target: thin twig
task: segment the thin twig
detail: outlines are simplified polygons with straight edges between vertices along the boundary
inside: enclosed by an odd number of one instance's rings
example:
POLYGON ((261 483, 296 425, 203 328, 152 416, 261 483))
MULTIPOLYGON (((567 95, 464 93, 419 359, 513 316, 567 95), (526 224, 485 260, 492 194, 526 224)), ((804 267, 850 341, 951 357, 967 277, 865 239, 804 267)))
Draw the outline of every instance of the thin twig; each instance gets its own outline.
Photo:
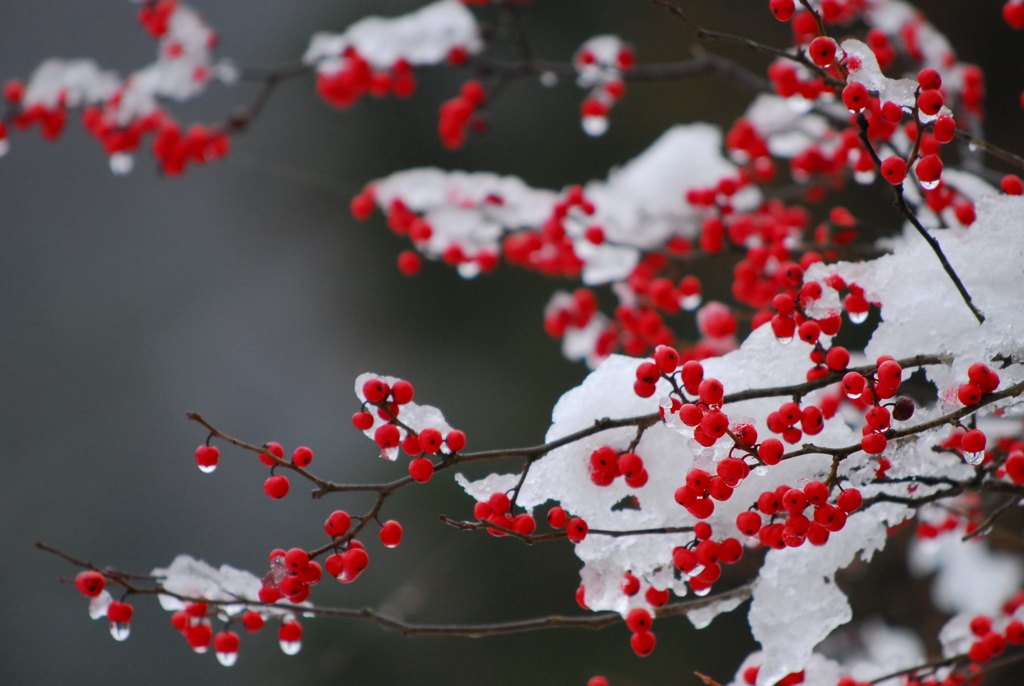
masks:
MULTIPOLYGON (((984 323, 986 317, 973 303, 970 295, 957 274, 948 261, 939 243, 920 222, 905 200, 902 183, 892 186, 895 199, 896 206, 926 241, 939 260, 943 268, 954 284, 963 299, 979 323, 984 323)), ((861 140, 871 156, 877 169, 881 169, 881 160, 870 141, 868 134, 869 125, 862 111, 857 116, 861 140)))

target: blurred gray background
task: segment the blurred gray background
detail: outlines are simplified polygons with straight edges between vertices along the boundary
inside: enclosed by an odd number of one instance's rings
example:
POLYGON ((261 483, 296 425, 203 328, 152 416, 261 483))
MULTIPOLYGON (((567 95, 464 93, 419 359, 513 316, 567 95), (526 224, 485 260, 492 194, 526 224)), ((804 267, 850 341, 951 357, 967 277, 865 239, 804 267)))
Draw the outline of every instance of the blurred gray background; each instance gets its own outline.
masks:
MULTIPOLYGON (((645 661, 633 657, 623 626, 596 633, 566 631, 488 639, 405 638, 359 622, 307 620, 304 650, 295 658, 279 653, 274 629, 243 638, 239 662, 232 670, 192 653, 153 598, 138 598, 131 640, 113 642, 104 623, 88 620, 85 599, 58 578, 75 573, 71 566, 31 547, 39 539, 88 560, 140 573, 169 563, 178 552, 263 573, 270 548, 321 545, 321 522, 336 507, 361 512, 369 502, 352 495, 311 502, 299 481, 284 501, 270 501, 261 490, 267 471, 238 450, 223 449, 221 467, 212 477, 198 473, 191 453, 206 436, 184 413, 199 410, 220 428, 245 440, 314 448, 314 471, 337 481, 390 480, 405 470, 375 458, 375 447, 350 427, 353 377, 367 369, 412 380, 420 401, 440 406, 474 450, 532 444, 542 439, 554 400, 583 377, 586 369, 566 362, 541 328, 541 309, 557 283, 502 267, 497 273, 466 283, 445 266, 429 263, 413 281, 399 276, 394 258, 406 245, 386 230, 379 216, 362 225, 350 219, 347 201, 368 181, 394 170, 424 164, 519 174, 532 185, 556 188, 598 177, 641 151, 672 123, 703 119, 728 123, 741 112, 749 96, 723 80, 633 85, 604 139, 587 139, 578 128, 579 91, 568 82, 549 90, 532 81, 513 84, 491 110, 491 131, 454 153, 443 150, 436 136, 436 107, 455 93, 465 73, 430 73, 410 101, 365 99, 351 110, 335 111, 316 98, 310 77, 283 85, 248 134, 234 138, 230 157, 177 179, 161 179, 146 153, 128 177, 113 177, 99 146, 73 119, 58 144, 46 144, 36 132, 12 134, 12 152, 0 162, 0 391, 0 547, 0 684, 452 684, 582 684, 594 673, 606 673, 616 685, 694 682, 694 668, 725 681, 753 645, 741 617, 721 620, 698 634, 683 620, 658 624, 659 649, 645 661)), ((435 515, 469 516, 471 503, 447 476, 394 497, 385 513, 406 525, 405 542, 390 552, 370 541, 371 569, 353 585, 323 583, 312 598, 322 604, 386 607, 415 621, 495 621, 575 610, 578 562, 567 546, 531 547, 445 529, 435 515)), ((135 22, 136 5, 126 2, 0 1, 0 78, 25 77, 44 58, 89 56, 124 74, 152 60, 153 42, 135 22)), ((221 34, 221 53, 241 65, 270 66, 296 60, 314 30, 339 30, 368 13, 396 14, 420 5, 418 1, 193 2, 221 34)), ((643 0, 539 0, 528 7, 527 23, 540 55, 565 61, 588 36, 613 30, 638 46, 641 62, 687 58, 691 34, 643 0)), ((989 71, 990 139, 1021 150, 1019 94, 1023 86, 1020 39, 999 21, 1000 1, 927 3, 962 55, 989 71)), ((785 45, 788 31, 771 20, 764 2, 684 2, 706 24, 785 45)), ((219 121, 231 105, 251 100, 255 87, 215 88, 199 102, 171 108, 180 121, 219 121)), ((874 196, 855 188, 843 200, 877 224, 894 224, 886 204, 857 205, 874 196)), ((752 66, 764 65, 760 57, 722 46, 720 50, 752 66)))

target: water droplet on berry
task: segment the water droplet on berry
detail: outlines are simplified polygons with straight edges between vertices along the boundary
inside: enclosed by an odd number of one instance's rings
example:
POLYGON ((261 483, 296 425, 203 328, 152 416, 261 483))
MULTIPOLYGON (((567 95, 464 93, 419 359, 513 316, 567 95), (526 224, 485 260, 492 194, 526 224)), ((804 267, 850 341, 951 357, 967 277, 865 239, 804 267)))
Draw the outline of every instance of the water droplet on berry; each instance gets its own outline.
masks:
POLYGON ((700 588, 693 591, 696 596, 701 597, 707 596, 711 590, 711 586, 700 588))
POLYGON ((300 652, 302 645, 301 640, 297 641, 290 641, 280 640, 279 644, 283 653, 290 656, 294 656, 300 652))
POLYGON ((0 157, 5 156, 9 152, 10 148, 10 143, 8 139, 4 138, 5 139, 0 139, 0 157))
POLYGON ((216 655, 220 664, 226 667, 231 667, 237 663, 238 656, 238 652, 217 652, 216 655))
POLYGON ((853 177, 856 183, 863 185, 869 185, 874 182, 876 175, 875 171, 872 168, 871 170, 859 171, 854 171, 853 177))
POLYGON ((118 641, 126 641, 130 634, 130 624, 125 622, 110 622, 110 633, 113 638, 118 641))
POLYGON ((694 294, 685 296, 680 299, 680 306, 687 311, 692 311, 698 308, 702 302, 702 298, 700 294, 694 294))
POLYGON ((856 324, 860 324, 866 321, 868 317, 868 311, 864 311, 862 312, 848 312, 848 316, 851 323, 856 324))
POLYGON ((925 190, 933 190, 938 187, 940 182, 938 179, 934 181, 920 181, 921 187, 925 190))
POLYGON ((982 463, 984 459, 984 451, 980 451, 978 452, 964 452, 963 456, 966 463, 972 466, 976 466, 982 463))
POLYGON ((609 127, 609 121, 607 117, 601 116, 584 116, 581 122, 583 130, 586 134, 592 137, 599 137, 604 135, 607 131, 609 127))
POLYGON ((203 644, 201 645, 192 646, 193 651, 198 654, 205 654, 209 649, 209 644, 203 644))
POLYGON ((134 169, 134 156, 127 153, 115 153, 109 157, 109 165, 112 173, 119 176, 128 174, 134 169))
POLYGON ((792 342, 793 340, 793 336, 788 336, 790 337, 777 337, 776 340, 782 345, 786 345, 792 342))
MULTIPOLYGON (((846 390, 845 394, 849 399, 854 400, 860 398, 863 394, 863 389, 857 393, 852 393, 846 390)), ((853 323, 859 323, 858 321, 853 323)), ((851 320, 852 322, 852 315, 851 320)))
POLYGON ((551 88, 557 85, 559 80, 557 74, 551 71, 544 71, 540 76, 540 82, 544 87, 551 88))
POLYGON ((198 469, 205 474, 211 474, 216 471, 218 465, 214 464, 212 465, 198 465, 198 469))
POLYGON ((478 276, 482 271, 480 266, 477 262, 467 261, 468 262, 463 262, 458 265, 457 270, 460 276, 464 279, 472 279, 478 276))

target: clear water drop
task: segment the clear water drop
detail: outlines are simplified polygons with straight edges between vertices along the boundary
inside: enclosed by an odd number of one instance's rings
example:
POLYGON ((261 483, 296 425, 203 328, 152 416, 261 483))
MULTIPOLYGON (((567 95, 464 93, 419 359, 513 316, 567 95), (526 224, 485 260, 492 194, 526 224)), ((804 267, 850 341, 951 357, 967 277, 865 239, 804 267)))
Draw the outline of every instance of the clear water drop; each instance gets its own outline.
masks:
POLYGON ((862 312, 848 312, 848 316, 851 323, 856 324, 860 324, 866 321, 868 317, 868 311, 864 311, 862 312))
POLYGON ((127 153, 115 153, 109 157, 109 165, 112 172, 116 175, 121 176, 130 173, 134 167, 134 156, 127 153))
POLYGON ((934 181, 920 181, 921 187, 925 190, 933 190, 939 186, 941 180, 936 180, 934 181))
POLYGON ((599 137, 604 135, 609 129, 609 118, 601 116, 584 116, 581 122, 583 130, 586 134, 592 137, 599 137))
POLYGON ((204 645, 192 646, 193 651, 198 654, 205 654, 209 649, 209 643, 204 645))
POLYGON ((768 474, 768 470, 767 466, 763 465, 759 465, 753 469, 753 473, 757 476, 762 477, 768 474))
POLYGON ((701 597, 707 596, 711 590, 711 586, 693 590, 695 595, 701 597))
POLYGON ((279 643, 283 653, 290 656, 294 656, 300 652, 302 645, 301 641, 287 641, 281 640, 279 643))
POLYGON ((972 141, 968 144, 968 148, 971 153, 976 152, 978 149, 978 145, 972 141))
POLYGON ((846 397, 847 397, 851 400, 855 400, 861 398, 863 395, 863 389, 857 393, 845 392, 846 397))
POLYGON ((777 341, 782 345, 786 345, 792 342, 794 337, 792 336, 788 336, 790 337, 777 337, 777 341))
POLYGON ((217 652, 216 655, 220 664, 226 667, 231 667, 237 663, 238 655, 238 651, 233 652, 217 652))
POLYGON ((10 143, 8 139, 4 138, 5 139, 0 139, 0 157, 4 156, 9 153, 10 147, 10 143))
POLYGON ((200 471, 205 474, 211 474, 216 471, 218 465, 214 464, 215 465, 197 465, 200 471))
POLYGON ((692 311, 698 308, 702 301, 702 297, 699 293, 682 297, 680 300, 680 306, 687 311, 692 311))
POLYGON ((557 74, 551 71, 545 71, 540 76, 540 82, 543 87, 551 88, 557 85, 559 80, 557 74))
POLYGON ((972 466, 980 465, 983 461, 985 455, 983 450, 978 452, 964 452, 963 456, 966 463, 972 466))
POLYGON ((855 171, 853 175, 855 182, 861 185, 870 185, 876 179, 876 174, 874 170, 855 171))
POLYGON ((113 638, 118 641, 123 641, 127 640, 130 634, 130 624, 126 622, 110 622, 110 633, 113 638))

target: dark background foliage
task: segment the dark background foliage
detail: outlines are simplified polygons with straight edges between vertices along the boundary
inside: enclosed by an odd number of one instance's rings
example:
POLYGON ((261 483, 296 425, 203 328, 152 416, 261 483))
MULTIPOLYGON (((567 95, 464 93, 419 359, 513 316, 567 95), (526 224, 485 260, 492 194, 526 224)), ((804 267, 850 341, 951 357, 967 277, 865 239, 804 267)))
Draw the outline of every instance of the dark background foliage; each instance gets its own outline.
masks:
MULTIPOLYGON (((614 113, 607 137, 588 140, 578 128, 579 91, 568 82, 547 90, 534 81, 514 83, 492 107, 490 132, 454 154, 443 149, 436 137, 436 107, 454 94, 465 74, 433 70, 410 101, 367 99, 348 111, 334 111, 318 100, 308 77, 283 85, 249 133, 235 139, 228 159, 171 180, 160 178, 146 153, 129 177, 113 177, 97 144, 73 121, 55 146, 21 133, 0 165, 0 439, 4 456, 0 479, 0 596, 5 613, 0 629, 0 682, 7 684, 334 684, 582 684, 592 673, 605 673, 617 684, 691 683, 694 668, 726 680, 753 644, 741 616, 722 619, 698 634, 683 620, 658 624, 659 649, 645 661, 632 656, 624 628, 479 639, 404 638, 357 622, 308 620, 304 651, 294 658, 279 653, 272 630, 244 639, 239 664, 230 670, 192 653, 152 598, 138 599, 132 639, 121 645, 87 617, 84 599, 57 578, 74 574, 69 565, 31 548, 40 539, 98 563, 141 572, 169 563, 178 552, 263 573, 270 548, 321 545, 321 522, 335 507, 360 512, 368 503, 352 496, 310 502, 299 482, 285 501, 272 502, 261 493, 266 470, 241 451, 224 450, 221 468, 209 478, 196 471, 191 452, 206 436, 183 415, 198 410, 227 432, 256 443, 271 440, 315 449, 315 471, 338 481, 391 479, 405 469, 376 459, 374 447, 350 427, 354 376, 368 369, 413 380, 420 400, 441 407, 453 425, 466 431, 472 449, 527 445, 541 440, 555 399, 584 376, 585 368, 565 362, 540 327, 541 310, 556 283, 508 269, 468 283, 436 263, 411 282, 398 274, 393 262, 403 246, 378 219, 357 225, 347 211, 348 200, 365 182, 399 168, 428 165, 519 174, 532 185, 556 188, 598 177, 645 149, 670 124, 703 119, 729 125, 750 96, 722 79, 635 86, 614 113)), ((491 621, 573 610, 579 563, 565 544, 533 547, 445 529, 436 515, 468 516, 471 504, 447 476, 394 497, 385 513, 406 525, 406 541, 391 552, 370 541, 372 568, 355 585, 321 584, 313 598, 325 604, 379 607, 418 621, 491 621)), ((0 3, 0 77, 25 77, 47 56, 90 56, 124 73, 151 61, 154 44, 137 25, 130 2, 0 3)), ((195 3, 221 35, 221 53, 246 66, 293 62, 314 30, 339 30, 368 13, 398 14, 422 3, 400 1, 229 2, 195 3)), ((539 54, 564 61, 590 35, 614 31, 638 46, 641 62, 688 58, 691 34, 678 22, 643 0, 540 0, 527 7, 527 25, 539 54)), ((1020 42, 999 19, 999 1, 926 3, 965 59, 984 65, 989 75, 989 137, 1008 148, 1020 150, 1020 42)), ((785 45, 788 29, 771 20, 764 1, 684 2, 707 25, 785 45)), ((171 109, 183 121, 218 121, 231 105, 254 97, 255 87, 215 88, 200 101, 171 109)), ((841 200, 879 225, 897 227, 897 216, 873 190, 854 189, 841 200)), ((763 57, 726 46, 712 46, 756 69, 765 66, 763 57)), ((726 296, 725 272, 703 274, 726 296)))

